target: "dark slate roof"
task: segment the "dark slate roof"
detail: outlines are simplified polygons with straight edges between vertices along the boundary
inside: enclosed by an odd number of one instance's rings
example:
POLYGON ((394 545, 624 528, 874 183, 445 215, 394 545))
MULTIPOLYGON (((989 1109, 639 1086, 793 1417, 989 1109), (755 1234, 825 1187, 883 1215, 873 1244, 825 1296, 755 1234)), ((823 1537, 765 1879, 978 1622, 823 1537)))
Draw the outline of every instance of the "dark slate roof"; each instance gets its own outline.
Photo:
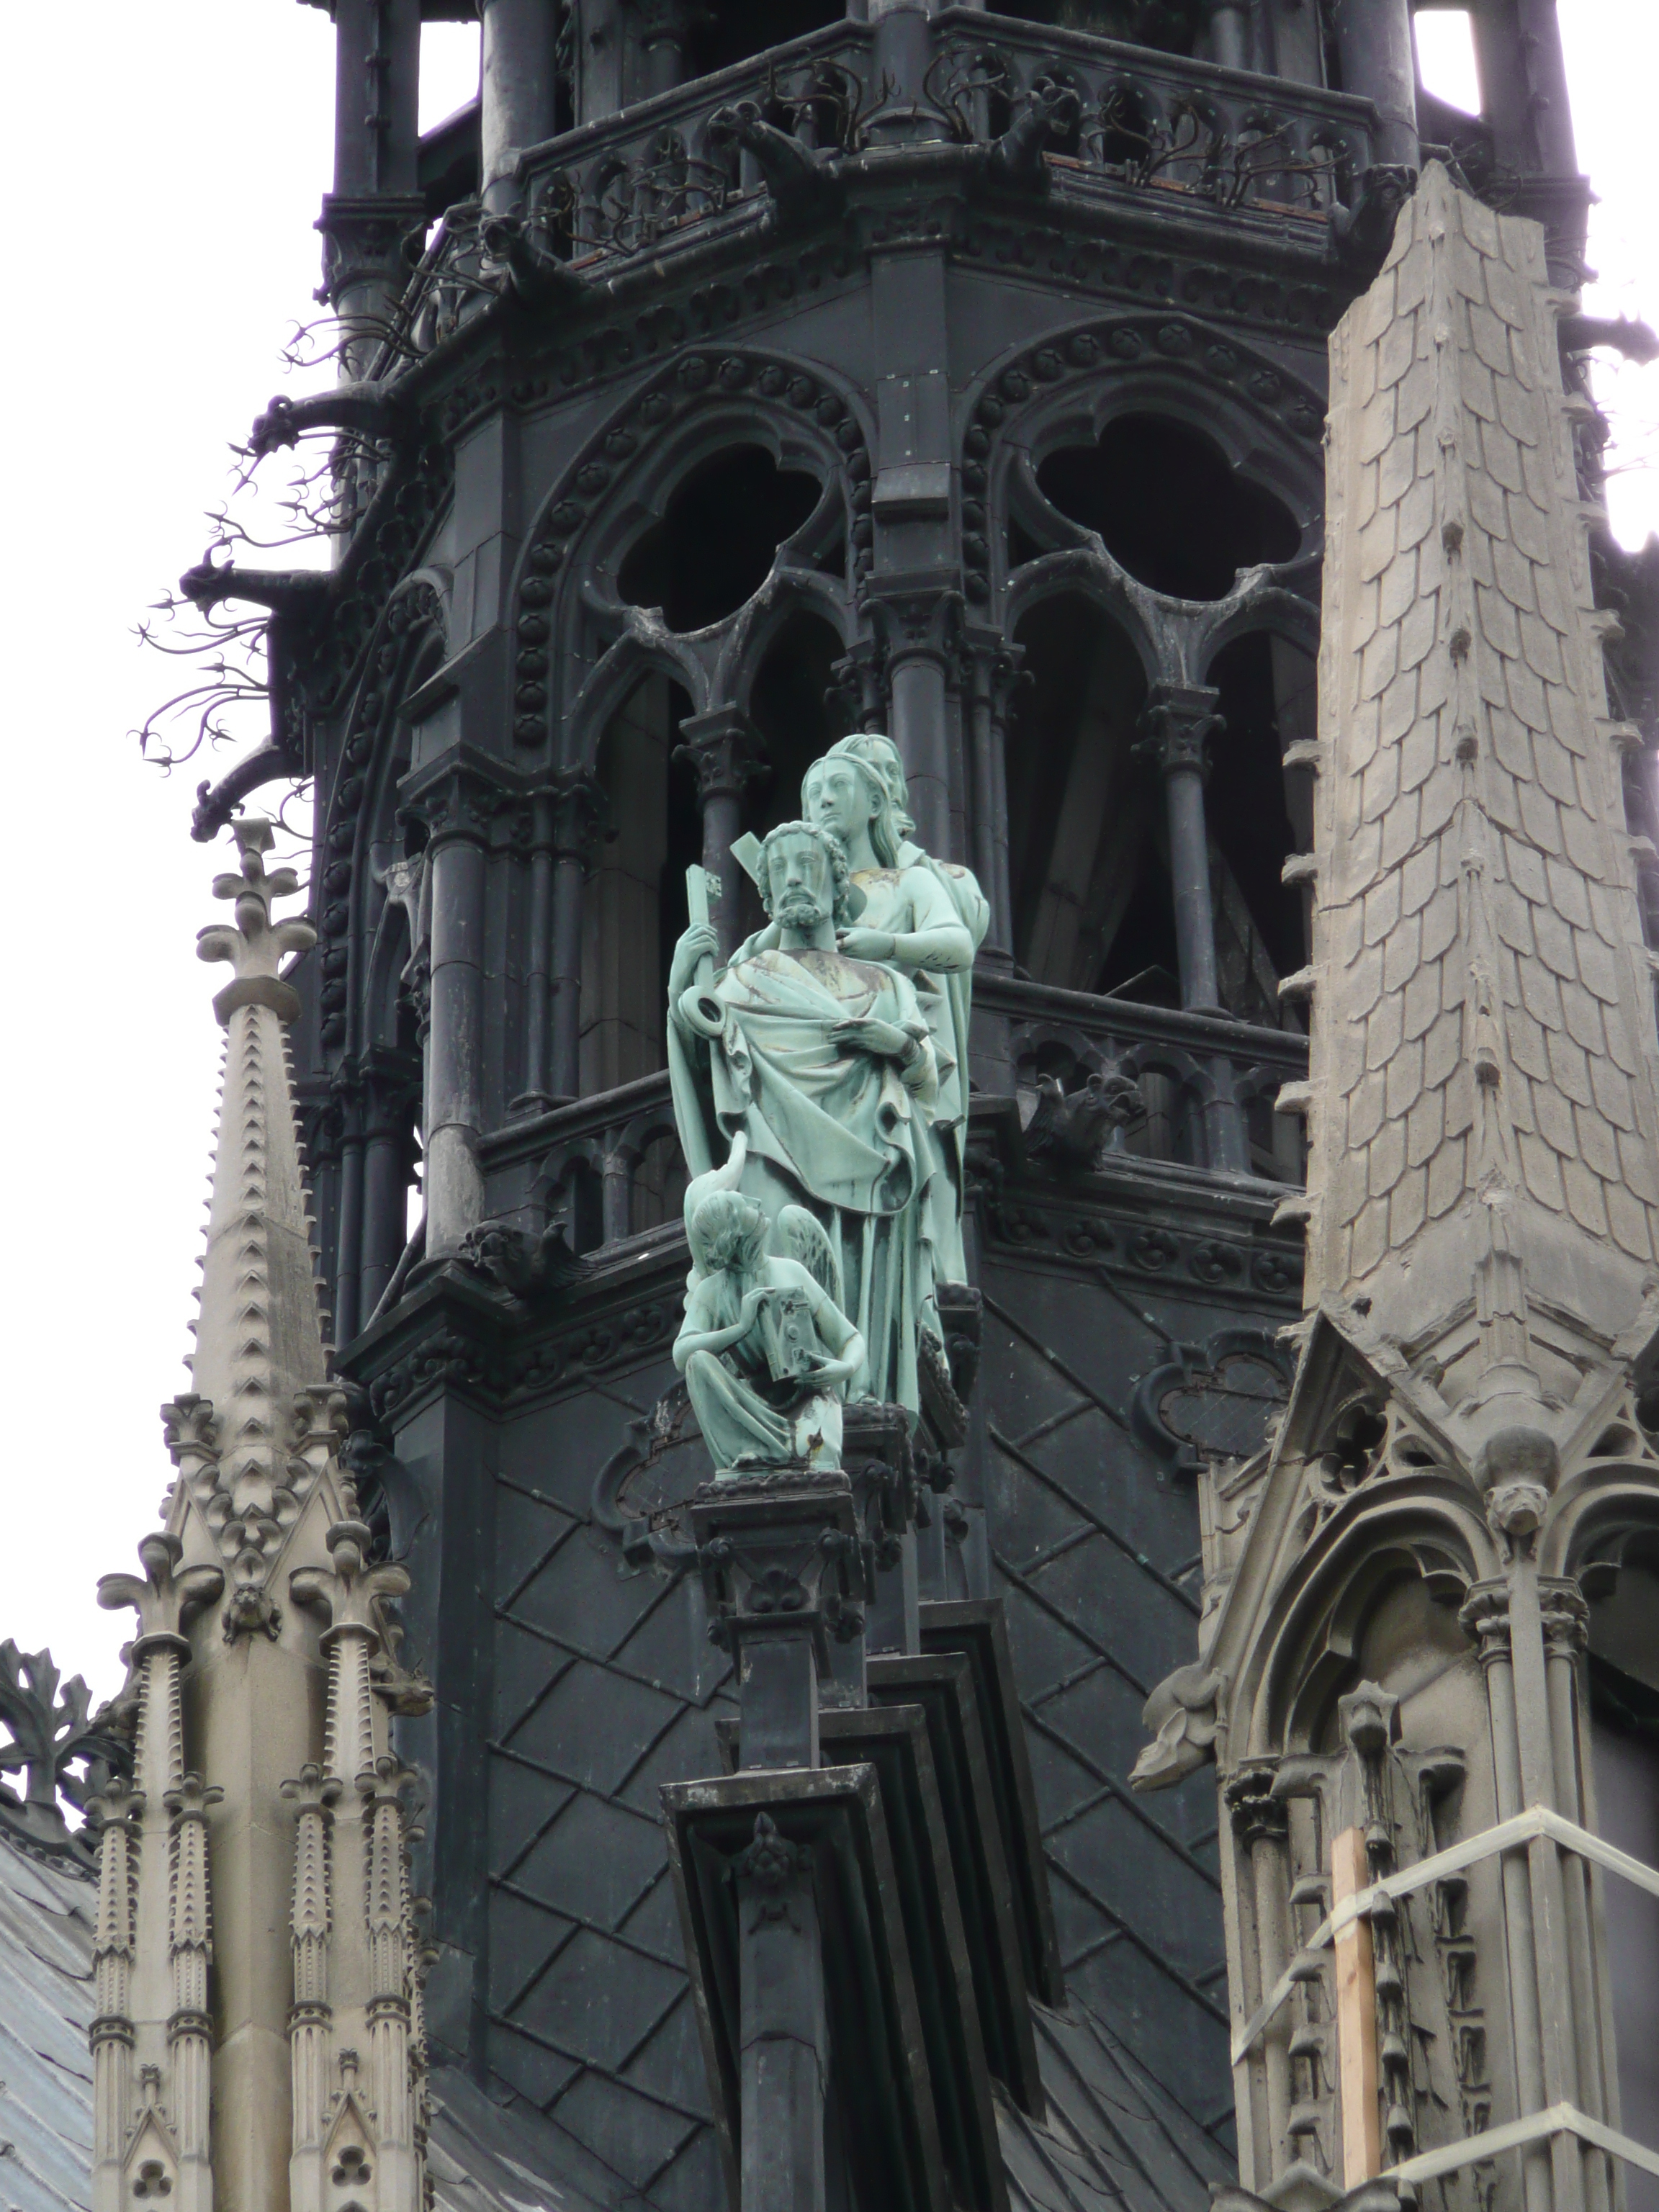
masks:
MULTIPOLYGON (((96 1890, 88 1874, 30 1856, 0 1832, 0 2212, 85 2212, 90 2203, 91 2069, 87 2036, 94 2009, 92 1960, 96 1890)), ((1041 2125, 1000 2098, 999 2118, 1012 2212, 1206 2212, 1211 2184, 1234 2181, 1232 2164, 1223 2147, 1139 2063, 1106 2021, 1076 1999, 1065 2013, 1033 2005, 1048 2114, 1041 2125)), ((432 2077, 429 2162, 438 2212, 640 2212, 641 2201, 627 2183, 550 2120, 499 2106, 464 2075, 441 2069, 432 2077)))
POLYGON ((92 1958, 95 1929, 96 1887, 89 1873, 35 1857, 0 1833, 0 2212, 83 2212, 91 2200, 92 2073, 88 2033, 94 2008, 92 1958))
POLYGON ((1046 2124, 1038 2124, 1005 2100, 1000 2100, 1000 2138, 1012 2212, 1204 2212, 1212 2183, 1236 2184, 1236 2166, 1220 2144, 1133 2057, 1127 2046, 1100 2016, 1074 1998, 1066 2013, 1033 2004, 1040 2065, 1049 2107, 1046 2124))
POLYGON ((482 2092, 469 2077, 450 2069, 438 2069, 430 2078, 429 2092, 433 2118, 427 2154, 438 2212, 611 2212, 626 2199, 637 2208, 642 2202, 624 2181, 556 2124, 522 2106, 506 2111, 482 2092))

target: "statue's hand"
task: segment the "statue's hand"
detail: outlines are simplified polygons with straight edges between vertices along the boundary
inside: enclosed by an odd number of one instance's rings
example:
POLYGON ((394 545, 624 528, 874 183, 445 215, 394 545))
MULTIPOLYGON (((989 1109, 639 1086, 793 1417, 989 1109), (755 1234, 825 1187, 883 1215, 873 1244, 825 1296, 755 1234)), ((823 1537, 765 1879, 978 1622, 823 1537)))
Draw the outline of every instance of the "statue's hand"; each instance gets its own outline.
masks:
POLYGON ((744 1295, 739 1311, 738 1325, 745 1331, 753 1326, 761 1309, 770 1295, 769 1286, 761 1285, 750 1289, 744 1295))
POLYGON ((690 926, 678 941, 672 961, 667 994, 675 1001, 695 980, 698 965, 704 957, 718 961, 720 943, 713 926, 701 924, 690 926))
POLYGON ((906 1061, 914 1057, 916 1047, 914 1040, 899 1026, 875 1018, 853 1018, 836 1024, 832 1033, 842 1043, 879 1059, 906 1061))
POLYGON ((838 949, 851 959, 884 963, 892 960, 896 951, 896 939, 891 933, 854 927, 836 932, 838 949))

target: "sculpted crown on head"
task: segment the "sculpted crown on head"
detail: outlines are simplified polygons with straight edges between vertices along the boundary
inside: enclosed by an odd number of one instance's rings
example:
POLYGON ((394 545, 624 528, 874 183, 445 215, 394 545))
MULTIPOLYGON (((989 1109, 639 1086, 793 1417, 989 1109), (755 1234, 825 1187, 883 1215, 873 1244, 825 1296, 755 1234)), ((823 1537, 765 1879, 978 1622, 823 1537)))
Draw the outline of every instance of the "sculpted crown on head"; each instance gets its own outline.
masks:
POLYGON ((804 817, 733 848, 757 885, 767 921, 718 969, 718 940, 708 920, 708 878, 689 872, 690 925, 676 948, 669 980, 669 1054, 677 1123, 692 1178, 684 1206, 693 1264, 676 1356, 719 1474, 839 1466, 842 1404, 848 1399, 898 1403, 918 1415, 922 1337, 943 1357, 936 1285, 963 1278, 962 1171, 970 972, 988 910, 970 872, 937 862, 912 842, 902 768, 889 739, 868 732, 843 740, 809 769, 802 790, 804 817))

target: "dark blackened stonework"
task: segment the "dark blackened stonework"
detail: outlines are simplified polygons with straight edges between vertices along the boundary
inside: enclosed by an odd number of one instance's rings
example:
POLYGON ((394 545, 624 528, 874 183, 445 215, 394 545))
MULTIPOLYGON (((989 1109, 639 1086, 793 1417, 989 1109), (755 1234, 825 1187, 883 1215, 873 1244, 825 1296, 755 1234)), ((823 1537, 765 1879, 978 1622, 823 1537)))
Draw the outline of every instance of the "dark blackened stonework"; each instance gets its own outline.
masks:
MULTIPOLYGON (((365 1520, 410 1573, 405 1650, 435 1694, 397 1734, 431 1795, 416 1882, 433 1900, 426 2017, 434 2063, 512 2114, 528 2164, 592 2201, 705 2208, 743 2172, 742 2017, 760 1842, 778 1836, 780 1916, 847 1936, 861 1999, 830 1944, 822 2021, 788 2030, 827 2067, 820 2201, 1200 2207, 1235 2159, 1217 1800, 1205 1777, 1152 1800, 1129 1793, 1148 1694, 1192 1659, 1206 1598, 1200 1510, 1288 1398, 1301 1285, 1300 1133, 1273 1102, 1306 1082, 1327 336, 1379 267, 1421 161, 1407 0, 1239 0, 985 12, 483 0, 480 105, 418 143, 407 93, 430 0, 335 0, 341 76, 326 282, 345 331, 339 386, 262 416, 256 446, 337 435, 340 557, 325 579, 197 572, 191 592, 271 607, 272 744, 202 800, 204 836, 267 775, 315 780, 314 950, 298 961, 297 1071, 365 1520), (707 1464, 671 1358, 688 1262, 665 1056, 665 987, 693 862, 723 878, 714 916, 726 951, 759 921, 732 842, 797 815, 804 769, 849 729, 885 730, 901 754, 920 844, 975 870, 993 911, 975 976, 966 1220, 973 1291, 945 1314, 951 1358, 915 1434, 854 1468, 847 1644, 817 1626, 818 1768, 732 1774, 745 1607, 689 1509, 707 1464), (866 2171, 853 2139, 880 2009, 893 2045, 890 2157, 866 2171), (405 1242, 417 1158, 424 1219, 405 1242)), ((1481 186, 1547 221, 1554 280, 1575 283, 1584 210, 1549 10, 1480 9, 1487 115, 1419 111, 1481 186)))

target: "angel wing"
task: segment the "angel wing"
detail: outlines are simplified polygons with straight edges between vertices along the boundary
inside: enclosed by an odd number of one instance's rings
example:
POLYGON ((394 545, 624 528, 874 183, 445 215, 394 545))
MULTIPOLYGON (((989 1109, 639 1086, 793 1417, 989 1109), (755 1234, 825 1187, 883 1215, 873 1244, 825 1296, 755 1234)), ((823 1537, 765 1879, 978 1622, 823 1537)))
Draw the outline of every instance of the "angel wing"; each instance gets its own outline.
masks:
POLYGON ((776 1240, 781 1256, 789 1256, 805 1268, 838 1310, 842 1307, 843 1288, 838 1255, 829 1235, 816 1216, 802 1206, 789 1204, 781 1208, 777 1218, 776 1240))
POLYGON ((693 1252, 693 1266, 687 1287, 701 1279, 703 1271, 697 1259, 697 1246, 692 1231, 696 1213, 705 1198, 715 1191, 737 1189, 747 1156, 748 1142, 746 1133, 741 1130, 733 1137, 726 1162, 694 1179, 687 1185, 682 1212, 693 1252))

